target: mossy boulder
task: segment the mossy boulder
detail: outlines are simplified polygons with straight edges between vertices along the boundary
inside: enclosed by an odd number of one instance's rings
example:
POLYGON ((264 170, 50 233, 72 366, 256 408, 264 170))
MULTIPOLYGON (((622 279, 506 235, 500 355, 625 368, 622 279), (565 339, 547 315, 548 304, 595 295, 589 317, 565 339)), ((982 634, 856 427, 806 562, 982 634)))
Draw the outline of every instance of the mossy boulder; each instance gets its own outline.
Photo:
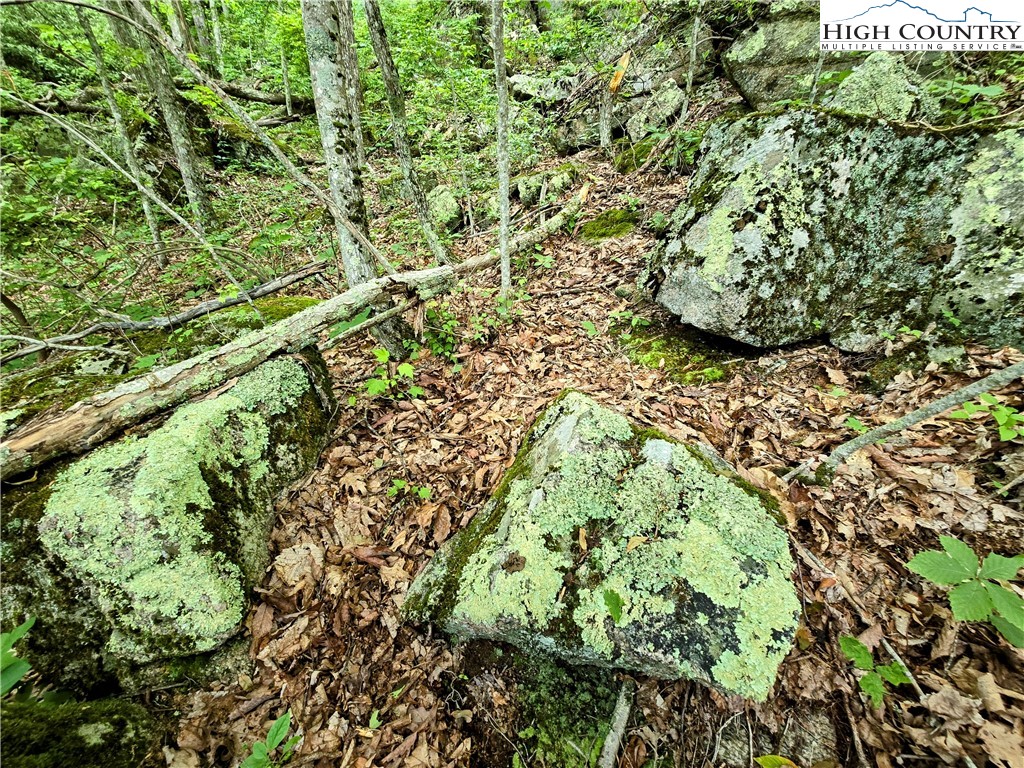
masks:
POLYGON ((939 116, 940 110, 938 101, 924 90, 921 80, 908 66, 904 58, 882 51, 878 51, 872 54, 838 85, 833 94, 824 102, 828 107, 850 113, 896 121, 905 121, 912 118, 933 121, 939 116))
POLYGON ((545 199, 557 198, 570 188, 580 173, 580 168, 570 161, 555 168, 531 174, 522 175, 512 180, 513 189, 518 193, 520 201, 525 205, 533 205, 545 202, 542 198, 542 192, 545 199))
POLYGON ((134 768, 146 764, 162 764, 162 755, 158 759, 161 732, 145 709, 131 702, 117 699, 107 699, 91 702, 53 705, 30 702, 8 702, 4 704, 1 717, 3 738, 0 742, 0 755, 5 768, 53 768, 74 766, 78 768, 134 768))
POLYGON ((28 641, 26 656, 50 681, 81 691, 112 675, 127 679, 135 667, 213 651, 238 631, 248 605, 248 592, 260 579, 268 562, 267 542, 277 494, 312 468, 327 440, 335 408, 322 358, 311 352, 299 357, 281 357, 265 363, 217 396, 178 408, 163 425, 143 437, 128 437, 101 448, 39 480, 40 486, 7 514, 4 524, 4 628, 31 614, 40 617, 28 641))
POLYGON ((441 185, 431 190, 427 195, 429 207, 435 224, 441 231, 448 233, 453 232, 461 226, 463 214, 461 206, 452 188, 446 185, 441 185))
POLYGON ((673 214, 666 244, 654 256, 650 268, 658 302, 696 328, 763 348, 827 336, 838 346, 849 351, 866 351, 900 327, 923 328, 948 312, 960 320, 963 333, 991 344, 1022 346, 1024 338, 1024 131, 1014 127, 983 134, 965 131, 942 134, 825 110, 805 110, 760 115, 715 125, 705 136, 700 162, 687 197, 673 214))
POLYGON ((774 522, 761 497, 737 483, 723 463, 698 446, 681 444, 634 426, 625 418, 571 391, 557 400, 538 420, 496 494, 467 527, 443 547, 414 582, 403 608, 407 618, 433 621, 457 637, 499 640, 552 654, 570 663, 622 669, 673 679, 683 677, 699 680, 723 691, 762 700, 768 695, 794 635, 799 604, 790 576, 793 565, 785 534, 774 522))

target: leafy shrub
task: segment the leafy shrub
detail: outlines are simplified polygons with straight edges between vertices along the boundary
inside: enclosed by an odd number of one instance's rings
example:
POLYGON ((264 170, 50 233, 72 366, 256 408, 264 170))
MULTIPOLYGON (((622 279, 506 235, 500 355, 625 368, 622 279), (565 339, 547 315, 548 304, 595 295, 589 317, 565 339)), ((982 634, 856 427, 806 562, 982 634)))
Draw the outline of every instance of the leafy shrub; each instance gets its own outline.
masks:
POLYGON ((983 393, 976 402, 965 402, 962 408, 952 412, 949 417, 956 419, 971 419, 979 414, 992 415, 1000 440, 1009 441, 1024 437, 1024 416, 1014 408, 1003 404, 994 396, 989 393, 983 393))

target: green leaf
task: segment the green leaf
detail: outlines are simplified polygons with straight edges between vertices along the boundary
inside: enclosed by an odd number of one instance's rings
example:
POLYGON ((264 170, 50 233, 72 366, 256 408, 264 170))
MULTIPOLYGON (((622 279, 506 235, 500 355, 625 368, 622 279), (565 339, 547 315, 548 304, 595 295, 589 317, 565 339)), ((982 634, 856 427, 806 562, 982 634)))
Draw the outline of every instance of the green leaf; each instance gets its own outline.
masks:
POLYGON ((767 755, 759 757, 755 757, 754 761, 763 768, 799 768, 796 764, 787 758, 776 755, 767 755))
POLYGON ((946 585, 957 584, 975 576, 975 571, 966 568, 943 552, 932 550, 917 553, 907 564, 907 568, 912 571, 937 584, 946 585))
POLYGON ((872 704, 876 709, 881 707, 884 699, 885 687, 883 680, 879 674, 871 671, 859 680, 859 686, 863 693, 866 694, 872 704))
POLYGON ((374 356, 375 356, 379 363, 383 364, 388 362, 390 358, 390 354, 387 349, 381 348, 375 348, 373 351, 374 356))
POLYGON ((266 744, 269 749, 274 749, 283 741, 290 728, 291 715, 290 710, 283 715, 275 720, 268 732, 266 740, 266 744))
POLYGON ((27 620, 10 632, 0 634, 0 650, 5 651, 10 651, 15 643, 24 637, 32 627, 37 619, 31 615, 27 620))
POLYGON ((4 696, 30 671, 31 667, 27 661, 15 658, 13 662, 7 665, 0 673, 0 696, 4 696))
POLYGON ((993 608, 993 604, 982 582, 974 580, 953 588, 948 595, 951 608, 956 619, 960 621, 982 621, 990 618, 993 608))
POLYGON ((239 768, 269 768, 270 764, 269 760, 267 756, 258 756, 253 754, 240 764, 239 768))
POLYGON ((616 625, 620 622, 622 614, 622 609, 624 605, 623 598, 614 590, 608 589, 604 591, 604 601, 613 620, 616 625))
POLYGON ((160 358, 160 354, 150 354, 142 357, 135 361, 135 362, 131 367, 131 371, 139 371, 146 370, 154 366, 160 358))
POLYGON ((424 393, 424 388, 417 386, 410 386, 407 393, 408 393, 409 397, 415 399, 421 397, 424 393))
POLYGON ((890 664, 877 667, 875 671, 887 682, 893 685, 910 684, 911 680, 901 665, 897 661, 890 664))
POLYGON ((375 709, 371 714, 368 726, 371 729, 376 729, 381 725, 381 721, 379 717, 380 713, 379 709, 375 709))
POLYGON ((366 381, 366 387, 367 393, 372 396, 376 396, 381 395, 387 392, 389 388, 389 384, 386 380, 373 378, 366 381))
POLYGON ((841 649, 846 657, 854 664, 856 668, 867 671, 871 671, 874 667, 874 662, 872 652, 859 640, 851 636, 841 636, 839 639, 841 649))
POLYGON ((955 537, 940 535, 940 542, 943 548, 949 556, 966 569, 973 575, 978 572, 979 564, 977 556, 969 546, 955 537))
POLYGON ((991 616, 990 622, 1000 633, 1006 640, 1016 647, 1020 648, 1024 648, 1024 630, 1015 626, 1001 616, 991 616))
POLYGON ((986 392, 987 393, 983 393, 979 396, 979 400, 989 405, 999 405, 999 401, 991 394, 986 392))
POLYGON ((964 409, 959 409, 954 411, 949 414, 950 418, 959 419, 967 419, 971 417, 964 409))
POLYGON ((979 577, 997 580, 1011 580, 1015 579, 1019 570, 1024 567, 1024 554, 1013 557, 1005 557, 994 553, 986 556, 979 572, 979 577))
POLYGON ((413 365, 407 362, 404 362, 397 367, 397 371, 398 375, 407 378, 413 378, 415 374, 415 369, 413 365))
POLYGON ((1011 441, 1019 437, 1020 433, 1016 430, 1004 426, 999 428, 999 436, 1001 441, 1011 441))
POLYGON ((580 324, 587 332, 590 337, 596 336, 600 333, 592 321, 584 321, 580 324))
POLYGON ((1024 601, 1015 593, 999 585, 989 582, 983 582, 986 592, 996 612, 1012 624, 1024 630, 1024 601))

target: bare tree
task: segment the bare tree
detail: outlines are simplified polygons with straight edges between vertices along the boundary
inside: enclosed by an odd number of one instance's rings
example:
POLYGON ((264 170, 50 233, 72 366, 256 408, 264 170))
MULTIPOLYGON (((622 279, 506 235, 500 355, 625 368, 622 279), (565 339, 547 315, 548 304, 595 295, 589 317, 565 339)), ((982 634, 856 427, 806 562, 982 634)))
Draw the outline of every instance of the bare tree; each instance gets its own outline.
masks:
POLYGON ((510 182, 509 133, 509 109, 508 88, 504 42, 503 0, 493 0, 492 11, 492 32, 497 94, 497 160, 499 184, 498 198, 500 213, 499 246, 501 270, 501 283, 499 297, 502 301, 507 300, 511 287, 511 275, 509 251, 508 247, 510 223, 509 196, 510 182))
MULTIPOLYGON (((368 228, 356 142, 358 124, 349 97, 350 81, 356 74, 345 67, 341 44, 345 38, 340 26, 344 23, 352 24, 350 0, 301 0, 303 23, 312 86, 327 169, 331 195, 337 208, 366 236, 368 228)), ((353 287, 376 278, 372 254, 338 220, 337 227, 343 270, 349 285, 353 287)), ((391 321, 377 328, 377 337, 394 357, 404 357, 406 353, 402 341, 405 335, 400 323, 391 321)))
POLYGON ((393 140, 400 162, 408 193, 414 204, 419 221, 430 249, 435 259, 442 264, 450 263, 450 255, 435 231, 428 202, 417 177, 408 137, 408 126, 404 97, 377 0, 364 0, 371 42, 381 71, 392 121, 393 140))
MULTIPOLYGON (((288 64, 288 51, 284 41, 282 38, 280 55, 282 79, 286 111, 286 115, 293 115, 293 107, 288 64)), ((277 9, 279 17, 283 17, 284 11, 283 0, 277 0, 277 9)), ((210 1, 215 3, 215 0, 210 1)))
POLYGON ((214 49, 216 60, 217 72, 223 76, 224 66, 224 52, 223 37, 221 23, 221 16, 218 7, 218 0, 209 0, 208 4, 211 20, 211 24, 213 33, 214 49))
MULTIPOLYGON (((135 152, 132 140, 127 130, 123 115, 109 78, 101 48, 86 14, 80 7, 75 7, 76 14, 94 56, 97 73, 114 123, 116 136, 126 165, 130 171, 142 183, 152 190, 152 179, 144 172, 135 152)), ((154 249, 155 259, 160 267, 166 266, 167 260, 163 247, 158 220, 149 197, 142 196, 141 202, 154 249)))

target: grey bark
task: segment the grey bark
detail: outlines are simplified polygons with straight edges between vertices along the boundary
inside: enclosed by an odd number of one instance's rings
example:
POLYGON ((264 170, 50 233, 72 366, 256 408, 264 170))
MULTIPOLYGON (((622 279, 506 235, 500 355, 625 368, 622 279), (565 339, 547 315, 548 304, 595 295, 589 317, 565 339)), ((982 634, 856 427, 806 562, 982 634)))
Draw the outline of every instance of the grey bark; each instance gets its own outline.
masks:
MULTIPOLYGON (((234 377, 246 373, 280 351, 297 351, 312 344, 323 329, 356 316, 367 307, 378 306, 391 295, 430 297, 450 288, 457 277, 494 265, 500 257, 496 250, 460 263, 377 278, 355 286, 341 294, 265 328, 251 332, 223 346, 120 384, 113 389, 87 398, 63 412, 29 422, 0 442, 0 480, 28 472, 53 458, 70 453, 80 453, 166 409, 211 390, 234 377)), ((529 249, 563 226, 582 207, 582 194, 571 201, 562 211, 543 225, 518 236, 510 246, 513 252, 529 249)))
POLYGON ((435 259, 442 264, 450 263, 450 255, 436 233, 427 199, 419 183, 408 139, 408 126, 404 97, 388 40, 386 31, 377 0, 364 0, 365 9, 371 41, 380 68, 392 122, 393 141, 400 162, 408 193, 412 201, 429 247, 435 259))
POLYGON ((337 6, 340 35, 339 42, 344 78, 344 89, 352 116, 353 132, 356 148, 356 155, 359 167, 364 169, 367 165, 367 160, 361 120, 362 94, 354 27, 354 18, 352 0, 334 0, 337 6))
POLYGON ((220 13, 218 7, 218 0, 209 0, 209 9, 213 34, 214 50, 216 61, 217 71, 222 74, 224 69, 224 48, 220 13))
POLYGON ((492 29, 497 95, 497 159, 499 186, 498 195, 500 215, 499 244, 501 271, 501 280, 499 296, 502 301, 507 300, 511 287, 511 274, 509 248, 510 213, 509 206, 510 183, 509 132, 509 102, 504 40, 503 0, 493 0, 492 9, 492 29))
MULTIPOLYGON (((336 206, 368 241, 368 229, 357 144, 358 125, 350 97, 351 82, 357 73, 347 70, 342 54, 342 36, 339 6, 351 6, 347 0, 337 3, 332 0, 301 0, 303 23, 318 123, 327 167, 330 192, 336 206)), ((376 277, 372 255, 339 220, 337 227, 343 271, 351 288, 376 277)), ((404 358, 407 354, 402 342, 406 334, 400 322, 392 321, 377 328, 377 337, 394 358, 404 358)))
MULTIPOLYGON (((123 159, 131 173, 154 193, 152 179, 143 170, 138 160, 119 105, 109 79, 101 48, 85 13, 81 8, 75 7, 76 14, 94 56, 97 71, 114 124, 116 136, 121 147, 123 159)), ((144 214, 149 230, 157 264, 162 268, 166 266, 167 260, 163 247, 158 220, 149 197, 142 195, 141 202, 144 214)))
MULTIPOLYGON (((205 225, 214 219, 208 193, 203 179, 204 171, 194 146, 185 115, 180 103, 162 50, 145 34, 136 34, 134 30, 124 28, 123 32, 130 44, 143 50, 144 60, 141 66, 142 73, 155 96, 164 120, 192 213, 193 223, 200 232, 205 234, 205 225)), ((134 5, 124 5, 125 12, 144 29, 147 25, 134 5)), ((121 25, 115 21, 114 28, 121 25)))
MULTIPOLYGON (((288 55, 287 48, 282 40, 280 56, 282 79, 286 111, 286 115, 293 115, 293 107, 288 64, 288 55)), ((283 0, 277 0, 277 9, 279 15, 283 15, 284 11, 283 0)), ((215 0, 210 1, 215 3, 215 0)))
POLYGON ((196 40, 198 44, 198 51, 203 61, 209 62, 209 55, 212 48, 207 25, 204 9, 201 0, 192 0, 190 7, 196 35, 196 40))

